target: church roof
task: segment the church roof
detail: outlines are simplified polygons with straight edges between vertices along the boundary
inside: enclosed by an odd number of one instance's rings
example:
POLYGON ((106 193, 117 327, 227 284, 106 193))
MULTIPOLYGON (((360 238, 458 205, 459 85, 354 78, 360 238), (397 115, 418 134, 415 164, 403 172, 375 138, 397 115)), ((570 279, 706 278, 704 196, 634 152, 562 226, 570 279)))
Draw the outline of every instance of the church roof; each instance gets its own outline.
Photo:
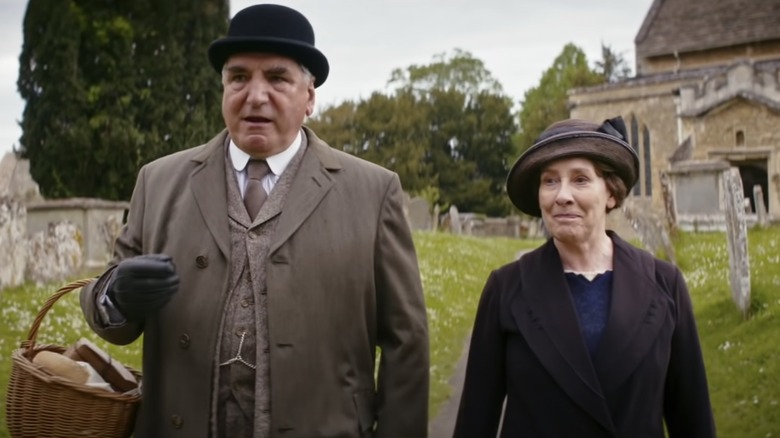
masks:
POLYGON ((637 58, 695 51, 705 50, 755 42, 780 39, 780 1, 774 0, 654 0, 635 39, 637 58))

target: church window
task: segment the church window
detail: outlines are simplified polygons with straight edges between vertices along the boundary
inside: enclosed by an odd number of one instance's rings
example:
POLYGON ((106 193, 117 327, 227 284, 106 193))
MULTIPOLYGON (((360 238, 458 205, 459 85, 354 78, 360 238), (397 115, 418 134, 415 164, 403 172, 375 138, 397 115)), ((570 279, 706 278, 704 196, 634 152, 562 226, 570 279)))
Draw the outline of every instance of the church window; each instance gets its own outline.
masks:
MULTIPOLYGON (((640 157, 641 162, 641 154, 639 154, 639 147, 638 124, 636 118, 632 115, 630 118, 630 144, 640 157)), ((632 194, 635 196, 641 196, 641 179, 633 188, 632 194)))
POLYGON ((647 196, 652 196, 652 173, 650 133, 647 127, 644 125, 642 130, 643 136, 643 145, 642 143, 644 162, 644 194, 647 196))

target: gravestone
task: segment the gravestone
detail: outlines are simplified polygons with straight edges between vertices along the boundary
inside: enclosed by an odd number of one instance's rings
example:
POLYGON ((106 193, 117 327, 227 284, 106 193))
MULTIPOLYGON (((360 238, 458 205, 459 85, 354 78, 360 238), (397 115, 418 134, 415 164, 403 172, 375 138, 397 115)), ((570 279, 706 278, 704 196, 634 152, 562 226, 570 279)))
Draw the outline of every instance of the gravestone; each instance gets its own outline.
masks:
POLYGON ((431 229, 431 222, 430 205, 426 199, 419 197, 415 197, 410 200, 408 206, 408 214, 410 227, 413 231, 422 230, 427 231, 431 229))
POLYGON ((666 224, 668 232, 670 236, 677 236, 677 220, 675 207, 673 193, 669 176, 667 172, 662 172, 660 180, 665 212, 666 224))
POLYGON ((0 161, 0 197, 8 197, 25 201, 38 200, 42 199, 38 184, 33 180, 29 170, 30 167, 29 160, 19 158, 15 153, 7 152, 0 161))
POLYGON ((455 205, 451 205, 449 209, 450 230, 454 234, 458 235, 462 234, 462 226, 457 207, 455 205))
POLYGON ((727 239, 727 245, 729 257, 729 277, 733 300, 742 313, 747 318, 750 305, 750 278, 748 244, 747 227, 743 205, 744 199, 742 183, 738 168, 732 167, 722 172, 721 179, 721 201, 725 208, 725 216, 727 239))
POLYGON ((766 207, 764 203, 763 192, 761 185, 754 185, 753 190, 754 197, 755 202, 757 219, 757 223, 760 227, 764 227, 768 226, 768 213, 766 207))
POLYGON ((440 209, 440 208, 439 204, 435 204, 434 207, 432 217, 432 231, 437 231, 439 223, 440 209))
POLYGON ((26 210, 21 201, 5 197, 0 197, 0 290, 22 284, 24 280, 26 261, 26 254, 24 250, 17 250, 24 247, 27 239, 26 234, 26 210))
POLYGON ((666 227, 666 221, 665 216, 652 208, 651 200, 632 197, 630 197, 625 200, 621 209, 633 229, 646 250, 655 255, 662 253, 669 262, 676 263, 676 258, 673 246, 666 227))

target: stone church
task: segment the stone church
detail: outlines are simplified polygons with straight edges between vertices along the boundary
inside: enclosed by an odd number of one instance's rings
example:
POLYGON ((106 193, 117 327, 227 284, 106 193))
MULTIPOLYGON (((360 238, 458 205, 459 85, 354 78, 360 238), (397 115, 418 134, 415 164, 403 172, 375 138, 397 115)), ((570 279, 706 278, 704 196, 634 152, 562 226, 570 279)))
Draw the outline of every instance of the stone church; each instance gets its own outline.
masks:
MULTIPOLYGON (((616 83, 571 90, 569 96, 571 117, 600 121, 620 114, 626 121, 631 145, 639 152, 641 167, 640 180, 633 190, 633 197, 652 204, 653 209, 664 209, 661 179, 663 173, 689 173, 688 169, 739 168, 747 207, 755 211, 754 185, 761 186, 764 204, 772 221, 780 220, 780 0, 654 0, 635 39, 636 76, 616 83)), ((695 213, 718 208, 717 175, 708 178, 705 171, 684 190, 675 192, 677 209, 695 213)))

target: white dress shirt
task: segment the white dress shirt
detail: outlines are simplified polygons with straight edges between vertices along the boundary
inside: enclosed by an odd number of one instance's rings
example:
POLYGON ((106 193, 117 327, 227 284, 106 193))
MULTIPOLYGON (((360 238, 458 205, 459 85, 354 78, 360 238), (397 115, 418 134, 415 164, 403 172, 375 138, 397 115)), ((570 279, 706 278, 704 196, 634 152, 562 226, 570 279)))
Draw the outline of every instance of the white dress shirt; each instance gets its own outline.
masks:
MULTIPOLYGON (((270 196, 271 191, 290 162, 299 150, 301 146, 302 135, 300 129, 297 135, 293 141, 286 149, 279 153, 266 158, 270 171, 262 180, 263 187, 270 196)), ((246 190, 247 174, 246 167, 251 157, 237 146, 231 138, 229 146, 229 156, 233 166, 237 179, 238 185, 242 198, 246 190)))

